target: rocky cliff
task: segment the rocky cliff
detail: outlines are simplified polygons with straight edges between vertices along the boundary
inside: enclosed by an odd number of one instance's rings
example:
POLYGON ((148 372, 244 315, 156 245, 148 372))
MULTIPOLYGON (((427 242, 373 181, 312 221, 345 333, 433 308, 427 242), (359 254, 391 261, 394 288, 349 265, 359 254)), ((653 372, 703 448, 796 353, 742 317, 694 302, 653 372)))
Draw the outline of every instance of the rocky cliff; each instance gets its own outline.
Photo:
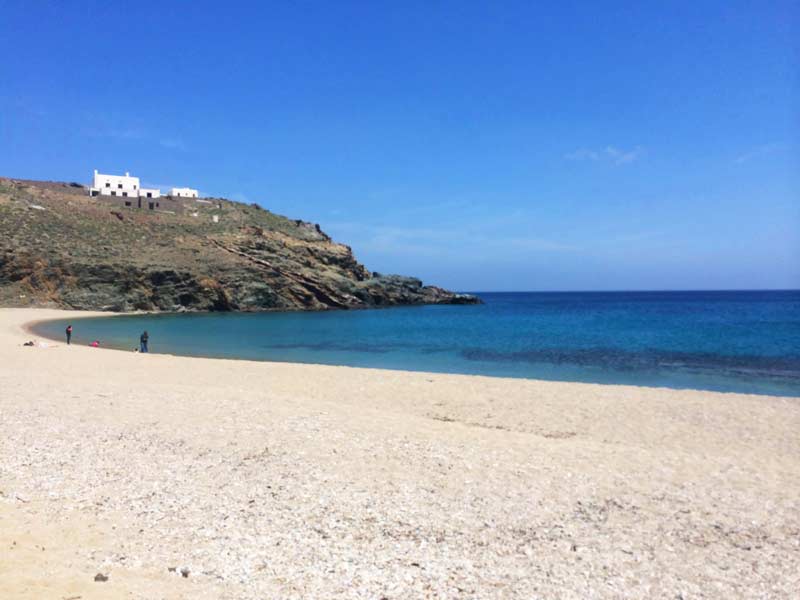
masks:
POLYGON ((356 260, 349 247, 335 242, 315 225, 279 216, 256 206, 218 199, 202 202, 186 200, 182 211, 162 211, 119 207, 102 197, 90 198, 82 185, 27 181, 0 178, 0 306, 54 306, 78 309, 134 311, 311 309, 352 308, 415 304, 480 303, 474 296, 453 293, 410 277, 374 275, 356 260))

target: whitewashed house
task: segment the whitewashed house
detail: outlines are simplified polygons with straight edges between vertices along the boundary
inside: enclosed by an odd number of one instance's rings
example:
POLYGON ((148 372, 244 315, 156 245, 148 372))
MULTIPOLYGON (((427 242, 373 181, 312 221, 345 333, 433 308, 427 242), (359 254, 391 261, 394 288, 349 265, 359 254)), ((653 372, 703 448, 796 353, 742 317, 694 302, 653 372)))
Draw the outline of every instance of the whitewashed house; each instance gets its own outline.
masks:
POLYGON ((94 196, 101 195, 138 198, 159 198, 161 195, 160 190, 155 188, 141 188, 139 178, 130 176, 127 171, 124 176, 119 175, 101 174, 95 168, 94 172, 92 185, 90 188, 90 195, 94 196))
POLYGON ((133 177, 127 172, 123 175, 100 174, 95 168, 91 187, 88 190, 91 196, 114 196, 113 203, 121 207, 155 210, 175 213, 182 212, 186 207, 182 198, 192 198, 199 202, 205 202, 198 199, 199 194, 198 190, 190 188, 172 188, 165 198, 158 188, 141 188, 139 177, 133 177))
POLYGON ((139 193, 139 197, 146 198, 160 198, 161 196, 160 190, 155 188, 140 188, 139 193))
POLYGON ((182 197, 197 198, 199 194, 198 190, 190 188, 176 188, 172 187, 168 195, 175 197, 182 197))
MULTIPOLYGON (((154 188, 141 188, 139 178, 130 176, 127 171, 124 176, 120 175, 101 174, 95 168, 92 185, 89 190, 91 196, 103 195, 124 197, 161 198, 161 190, 154 188)), ((178 188, 172 187, 167 196, 186 198, 199 198, 199 193, 197 189, 189 188, 178 188)))
POLYGON ((131 177, 127 171, 124 176, 116 175, 100 174, 95 168, 92 185, 90 188, 90 195, 94 196, 101 195, 129 197, 138 197, 140 190, 140 182, 138 177, 131 177))

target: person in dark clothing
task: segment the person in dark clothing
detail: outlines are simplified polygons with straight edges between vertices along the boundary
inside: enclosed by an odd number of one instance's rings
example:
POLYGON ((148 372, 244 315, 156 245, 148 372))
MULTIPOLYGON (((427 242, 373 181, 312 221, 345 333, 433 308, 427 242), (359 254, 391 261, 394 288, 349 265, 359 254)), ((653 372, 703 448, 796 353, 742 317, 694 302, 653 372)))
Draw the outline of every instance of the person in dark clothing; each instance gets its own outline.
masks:
POLYGON ((71 337, 73 329, 71 324, 67 326, 66 331, 66 341, 69 346, 71 342, 71 337))
POLYGON ((148 353, 148 344, 149 336, 147 331, 144 331, 140 337, 140 353, 148 353))

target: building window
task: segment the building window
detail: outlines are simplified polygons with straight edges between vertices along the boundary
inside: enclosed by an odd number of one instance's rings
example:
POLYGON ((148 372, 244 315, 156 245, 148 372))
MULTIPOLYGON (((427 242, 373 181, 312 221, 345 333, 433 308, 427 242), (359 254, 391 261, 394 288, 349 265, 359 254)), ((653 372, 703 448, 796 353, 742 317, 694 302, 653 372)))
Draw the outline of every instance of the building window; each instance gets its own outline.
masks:
POLYGON ((138 188, 137 187, 136 185, 133 185, 133 188, 134 190, 138 188))
POLYGON ((159 207, 160 205, 157 201, 156 203, 156 207, 159 207))
POLYGON ((122 187, 123 187, 121 183, 119 184, 118 185, 118 189, 122 189, 122 187))
POLYGON ((111 195, 114 196, 118 195, 117 194, 116 191, 111 191, 111 195))
POLYGON ((122 194, 125 198, 126 196, 127 198, 128 194, 127 192, 123 192, 122 194))
POLYGON ((106 182, 105 185, 106 188, 109 188, 110 186, 110 182, 106 182))
POLYGON ((150 192, 148 192, 147 195, 148 198, 151 198, 152 197, 152 193, 150 192))
POLYGON ((154 204, 153 202, 149 202, 148 204, 148 208, 151 210, 155 209, 154 208, 154 204))
POLYGON ((126 207, 130 207, 131 205, 131 201, 125 201, 125 205, 126 207))

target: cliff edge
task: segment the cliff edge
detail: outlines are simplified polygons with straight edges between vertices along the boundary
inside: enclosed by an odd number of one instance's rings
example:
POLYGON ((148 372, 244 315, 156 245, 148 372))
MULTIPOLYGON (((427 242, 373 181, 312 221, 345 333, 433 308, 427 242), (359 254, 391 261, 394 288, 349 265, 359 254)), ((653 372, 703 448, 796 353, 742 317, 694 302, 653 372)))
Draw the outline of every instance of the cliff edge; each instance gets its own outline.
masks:
POLYGON ((117 311, 202 311, 313 310, 423 304, 480 304, 476 296, 454 293, 435 286, 425 286, 415 277, 374 275, 356 260, 349 246, 335 242, 316 225, 276 215, 256 205, 247 205, 223 199, 182 200, 174 210, 126 208, 106 197, 89 197, 87 189, 78 184, 0 179, 0 306, 38 306, 117 311))

